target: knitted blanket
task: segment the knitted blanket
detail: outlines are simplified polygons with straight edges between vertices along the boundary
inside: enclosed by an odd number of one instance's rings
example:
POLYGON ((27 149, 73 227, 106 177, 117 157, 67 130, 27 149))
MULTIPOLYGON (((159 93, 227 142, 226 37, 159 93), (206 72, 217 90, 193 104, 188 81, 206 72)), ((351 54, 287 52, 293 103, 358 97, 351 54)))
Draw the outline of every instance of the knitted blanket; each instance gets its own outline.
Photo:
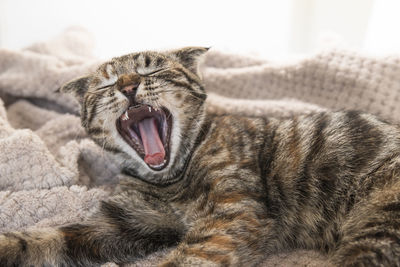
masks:
MULTIPOLYGON (((104 150, 89 139, 80 125, 77 102, 70 96, 55 93, 56 88, 68 80, 93 70, 101 62, 91 55, 93 41, 89 33, 79 28, 71 28, 52 40, 36 44, 18 51, 0 49, 0 232, 60 225, 84 220, 96 207, 98 202, 109 194, 109 190, 118 182, 118 167, 104 150)), ((395 122, 400 122, 400 56, 369 57, 342 49, 331 49, 306 58, 289 63, 281 64, 210 50, 202 67, 205 85, 210 95, 207 101, 208 110, 217 114, 236 113, 254 116, 277 116, 281 117, 327 109, 358 109, 373 113, 395 122)), ((327 265, 326 258, 317 252, 298 250, 268 256, 265 262, 265 266, 314 266, 327 265)), ((132 266, 153 266, 166 251, 151 255, 132 266)))

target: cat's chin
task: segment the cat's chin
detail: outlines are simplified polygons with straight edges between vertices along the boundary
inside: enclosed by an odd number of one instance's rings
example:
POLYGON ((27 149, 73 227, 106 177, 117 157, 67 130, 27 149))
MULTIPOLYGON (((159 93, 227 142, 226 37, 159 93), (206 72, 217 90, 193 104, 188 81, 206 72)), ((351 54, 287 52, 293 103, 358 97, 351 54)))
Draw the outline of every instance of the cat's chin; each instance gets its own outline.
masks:
POLYGON ((165 108, 156 108, 149 105, 141 104, 131 105, 116 121, 116 126, 119 133, 124 140, 142 159, 152 170, 159 171, 163 169, 168 165, 170 157, 170 144, 172 124, 172 114, 165 108))

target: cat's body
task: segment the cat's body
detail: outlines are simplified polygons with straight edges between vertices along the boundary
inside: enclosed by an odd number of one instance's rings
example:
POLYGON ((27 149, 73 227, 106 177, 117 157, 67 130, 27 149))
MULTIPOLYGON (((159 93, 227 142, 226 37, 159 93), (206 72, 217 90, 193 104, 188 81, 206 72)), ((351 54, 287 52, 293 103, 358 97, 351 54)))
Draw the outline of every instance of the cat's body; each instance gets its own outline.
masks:
POLYGON ((81 100, 83 125, 92 138, 114 154, 121 164, 126 178, 116 190, 114 196, 100 204, 99 211, 86 222, 37 232, 0 234, 0 266, 54 265, 65 266, 90 266, 109 261, 120 263, 131 262, 149 253, 165 247, 178 246, 160 263, 164 266, 244 266, 255 266, 271 253, 282 249, 299 248, 317 249, 329 253, 333 263, 341 265, 368 266, 400 266, 400 128, 382 121, 370 115, 354 112, 319 113, 282 120, 206 114, 204 107, 205 94, 197 74, 197 57, 207 50, 199 48, 190 48, 164 54, 146 53, 118 58, 112 64, 100 66, 96 76, 82 78, 65 86, 62 90, 75 92, 81 100), (151 120, 154 106, 166 109, 165 114, 157 112, 157 119, 151 120), (129 109, 133 104, 144 104, 149 111, 129 109), (141 134, 140 142, 129 134, 129 128, 141 134), (114 75, 119 77, 110 85, 104 84, 100 77, 112 80, 114 75), (150 74, 139 74, 146 67, 150 74), (148 137, 162 141, 146 141, 148 137), (171 116, 173 123, 166 123, 171 116), (133 116, 140 117, 136 122, 133 116))

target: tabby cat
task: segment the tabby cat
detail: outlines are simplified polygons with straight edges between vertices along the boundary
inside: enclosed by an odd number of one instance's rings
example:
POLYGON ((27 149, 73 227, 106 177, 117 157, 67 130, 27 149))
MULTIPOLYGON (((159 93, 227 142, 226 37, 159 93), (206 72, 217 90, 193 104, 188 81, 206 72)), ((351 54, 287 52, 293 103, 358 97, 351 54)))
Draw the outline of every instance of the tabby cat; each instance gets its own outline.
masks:
POLYGON ((37 231, 5 233, 0 236, 0 266, 98 266, 104 262, 129 263, 159 249, 176 246, 163 260, 159 266, 256 266, 268 255, 279 250, 297 248, 316 249, 327 253, 333 263, 342 266, 400 266, 400 128, 370 115, 352 111, 297 116, 289 119, 218 116, 207 113, 205 107, 206 92, 200 78, 198 65, 207 48, 189 47, 174 51, 135 53, 116 58, 102 65, 93 74, 71 81, 62 87, 60 91, 73 93, 81 104, 82 124, 91 138, 115 156, 125 177, 110 198, 100 203, 98 211, 85 222, 37 231))

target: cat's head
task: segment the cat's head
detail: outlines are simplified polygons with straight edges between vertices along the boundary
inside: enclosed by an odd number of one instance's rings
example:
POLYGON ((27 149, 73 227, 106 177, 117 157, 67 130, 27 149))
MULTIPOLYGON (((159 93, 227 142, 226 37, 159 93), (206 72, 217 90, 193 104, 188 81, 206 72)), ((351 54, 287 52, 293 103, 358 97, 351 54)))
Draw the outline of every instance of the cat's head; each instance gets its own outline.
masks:
POLYGON ((93 74, 73 80, 61 87, 61 91, 73 93, 81 103, 81 116, 82 124, 92 139, 105 149, 115 154, 125 171, 149 182, 162 184, 173 182, 183 168, 191 153, 196 139, 200 132, 205 115, 204 103, 206 96, 199 74, 199 64, 202 57, 208 49, 201 47, 189 47, 178 50, 163 52, 153 52, 149 51, 131 54, 115 58, 101 65, 93 74))

